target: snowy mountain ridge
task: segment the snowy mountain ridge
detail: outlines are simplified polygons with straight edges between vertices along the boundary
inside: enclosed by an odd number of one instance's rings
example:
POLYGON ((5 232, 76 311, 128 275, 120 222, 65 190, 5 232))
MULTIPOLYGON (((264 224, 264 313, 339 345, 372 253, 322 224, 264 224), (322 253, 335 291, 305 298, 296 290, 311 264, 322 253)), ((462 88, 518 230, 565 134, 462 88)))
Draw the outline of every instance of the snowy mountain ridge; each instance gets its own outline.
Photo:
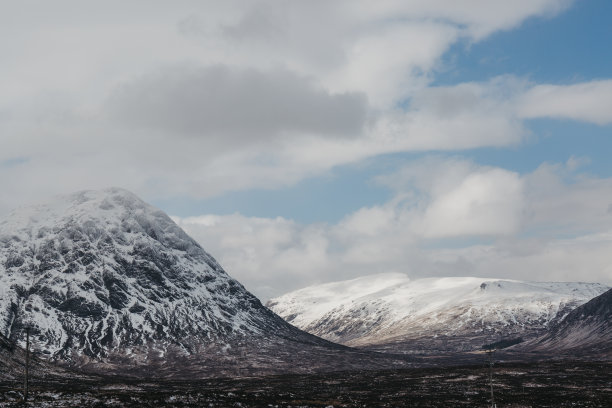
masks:
POLYGON ((607 290, 607 286, 595 283, 565 282, 527 282, 514 280, 467 277, 428 278, 412 280, 402 273, 392 273, 368 276, 346 281, 317 285, 298 290, 270 300, 267 304, 272 310, 297 327, 329 340, 352 346, 369 346, 427 338, 445 337, 450 339, 475 337, 479 340, 486 337, 505 336, 534 335, 552 323, 561 319, 573 309, 607 290))

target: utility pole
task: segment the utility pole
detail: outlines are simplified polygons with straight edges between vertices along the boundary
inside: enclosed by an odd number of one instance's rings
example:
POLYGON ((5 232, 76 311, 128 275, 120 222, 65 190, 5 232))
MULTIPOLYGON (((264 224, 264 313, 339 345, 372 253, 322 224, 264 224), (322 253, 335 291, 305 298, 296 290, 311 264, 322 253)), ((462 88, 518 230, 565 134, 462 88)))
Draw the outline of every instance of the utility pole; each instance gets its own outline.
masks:
POLYGON ((490 383, 491 403, 491 408, 496 408, 496 405, 494 401, 493 380, 492 381, 493 375, 493 361, 492 357, 495 350, 494 348, 489 349, 491 350, 487 350, 487 353, 489 357, 489 377, 490 383))
POLYGON ((24 401, 27 401, 28 397, 29 379, 29 375, 30 345, 30 327, 26 327, 26 340, 25 363, 25 368, 24 391, 24 401))

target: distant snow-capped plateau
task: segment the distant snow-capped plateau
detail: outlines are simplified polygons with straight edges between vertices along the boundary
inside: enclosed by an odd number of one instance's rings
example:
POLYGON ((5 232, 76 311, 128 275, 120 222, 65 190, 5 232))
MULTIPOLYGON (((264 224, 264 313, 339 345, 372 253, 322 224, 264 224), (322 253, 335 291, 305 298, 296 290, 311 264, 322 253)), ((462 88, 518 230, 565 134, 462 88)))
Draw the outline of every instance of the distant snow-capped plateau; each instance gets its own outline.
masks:
POLYGON ((484 344, 506 338, 533 338, 543 333, 550 325, 560 321, 572 310, 609 289, 606 285, 595 283, 571 282, 530 282, 513 280, 466 277, 429 278, 413 280, 400 273, 373 275, 350 280, 307 287, 270 300, 266 305, 290 323, 301 329, 334 342, 356 347, 396 352, 423 352, 466 351, 478 349, 484 344))

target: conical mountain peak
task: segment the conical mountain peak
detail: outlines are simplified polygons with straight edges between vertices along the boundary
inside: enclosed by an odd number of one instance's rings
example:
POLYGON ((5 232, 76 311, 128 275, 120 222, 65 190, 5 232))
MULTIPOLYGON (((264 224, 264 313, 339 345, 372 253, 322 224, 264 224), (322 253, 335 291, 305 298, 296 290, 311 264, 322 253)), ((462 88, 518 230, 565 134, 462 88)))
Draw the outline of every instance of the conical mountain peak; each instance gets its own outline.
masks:
POLYGON ((85 357, 96 359, 132 348, 151 349, 163 352, 171 345, 187 350, 195 345, 264 331, 278 324, 279 319, 262 306, 258 300, 225 272, 218 263, 164 213, 123 189, 112 188, 98 191, 85 191, 55 199, 47 203, 15 210, 0 226, 0 288, 0 333, 12 339, 22 338, 23 326, 32 326, 38 348, 51 357, 74 359, 85 357))

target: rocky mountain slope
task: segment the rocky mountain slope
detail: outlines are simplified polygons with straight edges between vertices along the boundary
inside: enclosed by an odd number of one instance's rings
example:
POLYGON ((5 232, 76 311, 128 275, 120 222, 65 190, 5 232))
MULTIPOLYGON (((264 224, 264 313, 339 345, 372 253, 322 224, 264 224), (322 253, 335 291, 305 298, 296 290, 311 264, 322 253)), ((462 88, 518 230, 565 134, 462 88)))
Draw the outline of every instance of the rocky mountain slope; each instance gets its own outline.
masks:
MULTIPOLYGON (((16 388, 22 389, 25 376, 26 358, 26 351, 0 334, 0 383, 9 384, 20 384, 16 388)), ((28 364, 28 378, 30 383, 35 382, 46 382, 71 381, 77 380, 82 381, 86 380, 95 381, 97 377, 75 372, 48 362, 42 359, 34 352, 30 351, 27 356, 28 364)))
POLYGON ((39 354, 51 360, 94 371, 139 375, 186 376, 224 375, 233 370, 247 369, 255 372, 296 370, 343 369, 360 365, 389 363, 324 341, 294 328, 265 307, 239 283, 228 275, 219 264, 163 212, 147 204, 131 193, 120 188, 100 191, 85 191, 36 206, 16 210, 0 223, 0 332, 11 344, 24 344, 25 327, 31 327, 32 346, 39 354), (300 364, 300 356, 313 360, 311 365, 300 364))
POLYGON ((406 275, 395 273, 369 276, 352 280, 313 286, 292 292, 271 300, 267 304, 271 309, 289 322, 304 330, 332 341, 347 345, 387 351, 422 352, 466 351, 479 349, 483 345, 503 338, 522 337, 528 339, 540 334, 552 324, 563 319, 571 310, 608 289, 604 284, 582 283, 523 282, 519 281, 465 277, 433 278, 410 280, 406 275))
POLYGON ((564 353, 570 352, 575 356, 587 353, 591 355, 596 354, 612 359, 612 288, 570 312, 567 317, 557 324, 553 325, 545 335, 527 344, 522 348, 537 351, 564 353))

